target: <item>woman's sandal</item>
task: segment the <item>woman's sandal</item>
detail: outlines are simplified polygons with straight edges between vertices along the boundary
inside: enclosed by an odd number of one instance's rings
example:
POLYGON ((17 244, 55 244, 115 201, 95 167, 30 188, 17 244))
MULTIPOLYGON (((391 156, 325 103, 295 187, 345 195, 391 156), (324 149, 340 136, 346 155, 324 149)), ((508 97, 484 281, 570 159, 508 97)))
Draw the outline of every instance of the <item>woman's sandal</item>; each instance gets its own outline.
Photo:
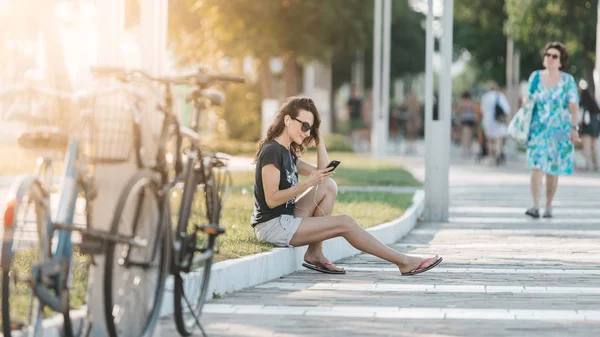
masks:
POLYGON ((302 263, 303 267, 320 272, 330 274, 346 274, 346 271, 342 269, 343 270, 337 270, 333 269, 338 267, 337 266, 331 262, 321 263, 314 265, 307 262, 302 263))
POLYGON ((526 210, 525 214, 535 219, 539 218, 540 217, 539 210, 535 208, 530 208, 526 210))
POLYGON ((432 264, 424 268, 421 267, 432 259, 433 258, 427 258, 422 261, 416 268, 410 271, 405 273, 401 273, 402 276, 410 276, 422 273, 428 271, 432 269, 441 263, 443 259, 442 257, 438 257, 438 259, 432 264))

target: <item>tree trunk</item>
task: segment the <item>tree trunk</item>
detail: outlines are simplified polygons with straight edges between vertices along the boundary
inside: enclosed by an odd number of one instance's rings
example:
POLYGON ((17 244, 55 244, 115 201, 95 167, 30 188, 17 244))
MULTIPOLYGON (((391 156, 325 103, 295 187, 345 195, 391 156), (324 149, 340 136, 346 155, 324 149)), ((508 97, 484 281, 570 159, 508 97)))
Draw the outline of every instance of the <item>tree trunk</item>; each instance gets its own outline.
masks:
MULTIPOLYGON (((70 81, 70 77, 65 62, 65 57, 62 46, 56 20, 54 15, 49 15, 46 13, 53 13, 54 1, 43 1, 39 4, 43 7, 38 13, 44 13, 39 16, 41 24, 45 47, 45 53, 47 61, 47 79, 50 86, 59 90, 68 92, 72 92, 72 85, 70 81)), ((59 106, 60 111, 56 111, 57 115, 56 117, 58 125, 64 127, 69 130, 76 125, 75 111, 75 107, 65 102, 61 102, 59 106)))
POLYGON ((271 75, 269 67, 269 58, 266 56, 262 56, 259 61, 258 67, 260 87, 261 89, 261 95, 263 99, 272 98, 271 81, 271 75))
POLYGON ((329 92, 330 96, 329 103, 330 101, 331 121, 331 132, 333 133, 337 133, 338 131, 338 126, 337 109, 335 99, 335 93, 338 91, 332 87, 330 91, 329 92))
POLYGON ((299 72, 298 65, 296 61, 296 56, 292 53, 288 53, 284 58, 284 71, 283 75, 284 79, 284 91, 285 97, 288 97, 296 95, 299 93, 298 83, 299 79, 299 72))

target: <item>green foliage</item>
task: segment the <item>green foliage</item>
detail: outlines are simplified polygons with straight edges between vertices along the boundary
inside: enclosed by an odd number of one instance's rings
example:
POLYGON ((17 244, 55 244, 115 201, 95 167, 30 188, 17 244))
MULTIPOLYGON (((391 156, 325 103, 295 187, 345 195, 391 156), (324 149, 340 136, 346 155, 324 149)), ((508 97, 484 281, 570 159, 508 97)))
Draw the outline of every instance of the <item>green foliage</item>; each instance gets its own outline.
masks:
POLYGON ((566 44, 571 56, 570 65, 564 70, 577 76, 585 76, 590 83, 595 51, 596 11, 598 0, 583 0, 579 1, 565 0, 455 0, 455 19, 454 38, 457 48, 468 50, 472 57, 473 66, 478 69, 478 80, 492 79, 504 86, 506 78, 506 53, 507 37, 512 36, 515 41, 515 48, 520 51, 520 80, 527 79, 531 72, 542 67, 541 50, 548 41, 560 41, 566 44))
MULTIPOLYGON (((345 135, 333 133, 323 135, 326 146, 329 152, 353 152, 352 146, 348 139, 345 135)), ((311 148, 311 152, 317 149, 315 148, 311 148)))
POLYGON ((225 153, 231 155, 245 155, 250 156, 254 155, 257 150, 258 146, 258 142, 236 140, 234 139, 221 139, 217 140, 214 140, 210 143, 205 143, 211 148, 218 152, 225 153))
POLYGON ((250 55, 257 57, 270 56, 279 56, 292 53, 302 60, 327 58, 332 50, 349 50, 362 46, 367 43, 370 32, 369 15, 372 11, 372 2, 360 0, 256 0, 252 1, 242 0, 206 0, 202 1, 190 0, 170 0, 169 5, 169 34, 177 55, 185 62, 197 62, 207 56, 221 55, 235 57, 250 55))
POLYGON ((230 139, 254 142, 258 141, 260 137, 261 127, 261 100, 258 85, 250 83, 244 84, 229 85, 226 90, 226 101, 224 106, 222 119, 227 123, 228 136, 230 139))
MULTIPOLYGON (((504 87, 506 80, 506 65, 507 37, 504 30, 504 25, 508 18, 505 9, 505 0, 489 0, 484 2, 477 0, 455 0, 454 40, 457 49, 467 50, 471 55, 471 66, 477 69, 476 81, 494 80, 504 87)), ((532 45, 516 43, 521 55, 521 68, 526 70, 521 72, 521 78, 526 80, 529 75, 529 70, 540 66, 538 49, 532 45)))
MULTIPOLYGON (((409 6, 408 0, 393 0, 392 5, 391 54, 390 63, 390 77, 394 79, 405 75, 416 74, 425 70, 425 32, 422 23, 425 18, 423 14, 415 11, 409 6)), ((372 87, 373 24, 373 1, 363 1, 369 5, 365 10, 368 14, 364 26, 369 31, 368 39, 365 44, 355 46, 352 50, 335 50, 333 57, 333 89, 339 88, 342 84, 351 80, 351 67, 356 58, 356 49, 364 48, 365 76, 365 87, 372 87)))
MULTIPOLYGON (((560 41, 565 43, 571 57, 569 64, 565 70, 577 76, 583 76, 592 84, 592 72, 594 65, 596 37, 597 10, 598 0, 582 0, 578 1, 566 0, 549 0, 545 1, 523 0, 506 0, 506 10, 508 17, 505 30, 523 45, 529 45, 540 51, 548 41, 560 41)), ((537 68, 541 67, 541 53, 537 52, 537 58, 538 64, 537 68)), ((533 69, 525 67, 521 69, 528 75, 533 69)))

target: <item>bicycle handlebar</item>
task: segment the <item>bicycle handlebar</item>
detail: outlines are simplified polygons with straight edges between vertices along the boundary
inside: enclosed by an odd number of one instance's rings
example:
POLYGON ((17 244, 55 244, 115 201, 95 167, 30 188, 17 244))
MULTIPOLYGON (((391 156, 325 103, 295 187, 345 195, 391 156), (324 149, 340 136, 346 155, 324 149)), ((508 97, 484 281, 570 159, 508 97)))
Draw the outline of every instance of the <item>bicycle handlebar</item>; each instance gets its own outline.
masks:
POLYGON ((171 84, 189 84, 208 85, 219 81, 237 83, 244 83, 245 79, 242 77, 228 74, 214 73, 200 71, 190 74, 180 76, 166 77, 157 77, 150 75, 143 70, 135 69, 127 69, 116 67, 92 67, 91 72, 96 75, 103 75, 120 77, 119 80, 127 81, 127 77, 138 74, 151 81, 157 82, 168 85, 171 84))
POLYGON ((19 86, 16 86, 0 92, 0 100, 10 100, 20 96, 20 95, 27 94, 39 95, 54 98, 70 100, 73 100, 73 94, 71 93, 50 88, 46 88, 38 87, 30 85, 23 85, 19 86))

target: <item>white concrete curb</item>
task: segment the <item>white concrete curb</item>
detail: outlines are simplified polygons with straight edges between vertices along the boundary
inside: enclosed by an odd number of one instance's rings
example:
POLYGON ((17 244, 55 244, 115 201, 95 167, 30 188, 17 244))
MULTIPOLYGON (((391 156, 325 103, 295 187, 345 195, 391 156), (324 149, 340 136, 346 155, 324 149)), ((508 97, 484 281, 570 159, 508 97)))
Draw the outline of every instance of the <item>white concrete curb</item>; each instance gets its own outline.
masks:
MULTIPOLYGON (((222 294, 239 290, 269 281, 305 268, 301 266, 306 247, 296 248, 275 248, 270 252, 266 252, 231 260, 219 262, 213 266, 208 294, 210 300, 213 293, 222 294)), ((424 208, 424 190, 419 190, 414 193, 412 206, 407 209, 401 217, 386 223, 367 229, 372 234, 382 242, 389 245, 397 241, 413 229, 424 208)), ((332 262, 361 253, 342 238, 328 240, 323 244, 324 253, 332 262)), ((172 276, 167 281, 165 297, 161 308, 161 317, 169 315, 173 313, 172 276)), ((190 278, 200 280, 202 272, 188 274, 190 278)))
MULTIPOLYGON (((214 264, 208 291, 208 300, 212 299, 212 293, 223 294, 260 284, 269 281, 305 268, 301 266, 306 247, 296 248, 276 248, 269 252, 261 253, 236 259, 219 262, 214 264)), ((413 229, 424 208, 424 190, 419 190, 414 193, 412 206, 407 209, 401 217, 366 230, 372 234, 382 242, 389 245, 397 241, 413 229)), ((328 240, 323 244, 324 253, 332 262, 361 253, 342 238, 328 240)), ((169 275, 160 311, 160 317, 168 316, 173 313, 173 277, 169 275)), ((43 321, 43 335, 51 337, 59 336, 63 321, 62 317, 57 316, 43 321)), ((72 321, 76 332, 86 313, 86 306, 71 312, 72 321)), ((186 277, 186 282, 198 282, 202 276, 202 271, 189 273, 186 277)))

